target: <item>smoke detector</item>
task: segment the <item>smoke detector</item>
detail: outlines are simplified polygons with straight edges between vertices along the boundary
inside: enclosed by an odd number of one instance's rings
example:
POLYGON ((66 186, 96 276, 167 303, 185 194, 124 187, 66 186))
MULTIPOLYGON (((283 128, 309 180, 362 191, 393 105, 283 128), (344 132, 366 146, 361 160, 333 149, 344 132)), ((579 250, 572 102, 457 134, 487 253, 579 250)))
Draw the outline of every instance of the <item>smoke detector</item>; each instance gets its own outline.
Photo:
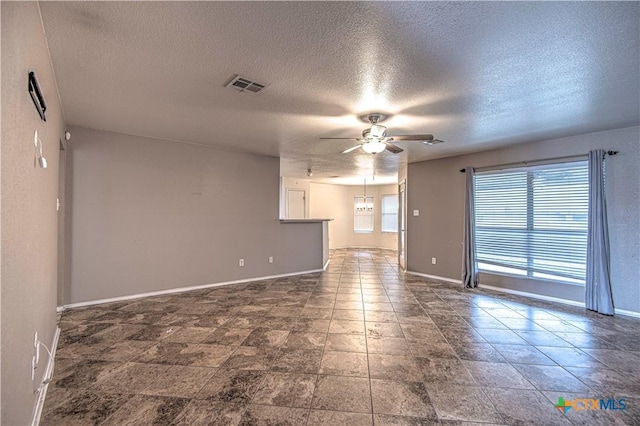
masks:
POLYGON ((241 92, 245 92, 257 94, 267 87, 267 85, 262 83, 257 82, 248 78, 238 75, 237 75, 224 87, 229 87, 241 92))

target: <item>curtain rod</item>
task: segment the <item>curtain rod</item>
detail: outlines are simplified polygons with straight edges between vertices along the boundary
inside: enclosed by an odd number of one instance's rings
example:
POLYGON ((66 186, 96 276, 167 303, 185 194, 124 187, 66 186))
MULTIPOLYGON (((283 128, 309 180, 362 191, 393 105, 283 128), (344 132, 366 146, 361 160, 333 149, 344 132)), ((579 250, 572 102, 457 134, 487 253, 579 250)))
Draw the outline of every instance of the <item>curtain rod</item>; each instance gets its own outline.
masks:
MULTIPOLYGON (((535 165, 539 163, 545 164, 549 162, 560 162, 561 160, 584 159, 587 157, 587 153, 583 155, 569 156, 558 157, 528 161, 515 162, 498 165, 476 168, 476 171, 486 171, 488 170, 506 168, 516 166, 520 166, 535 165)), ((610 150, 605 152, 605 155, 613 156, 619 154, 619 151, 610 150)), ((459 171, 463 173, 465 172, 465 167, 459 171)))

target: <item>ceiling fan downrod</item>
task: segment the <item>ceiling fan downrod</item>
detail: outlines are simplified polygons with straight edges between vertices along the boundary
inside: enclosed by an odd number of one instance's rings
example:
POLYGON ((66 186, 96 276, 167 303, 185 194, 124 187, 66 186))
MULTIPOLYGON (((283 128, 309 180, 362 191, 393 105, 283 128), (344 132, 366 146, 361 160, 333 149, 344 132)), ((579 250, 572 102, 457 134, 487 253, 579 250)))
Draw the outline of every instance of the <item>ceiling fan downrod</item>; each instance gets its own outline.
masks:
POLYGON ((380 123, 386 120, 389 116, 389 115, 381 113, 375 112, 371 113, 365 114, 359 117, 362 122, 374 124, 380 123))

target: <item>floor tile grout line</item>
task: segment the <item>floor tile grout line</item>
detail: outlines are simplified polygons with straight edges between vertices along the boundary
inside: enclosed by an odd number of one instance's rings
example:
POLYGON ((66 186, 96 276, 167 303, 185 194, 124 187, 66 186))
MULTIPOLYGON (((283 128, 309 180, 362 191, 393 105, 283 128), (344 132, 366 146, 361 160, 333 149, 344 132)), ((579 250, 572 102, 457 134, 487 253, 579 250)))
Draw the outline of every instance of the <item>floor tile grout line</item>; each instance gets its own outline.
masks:
MULTIPOLYGON (((320 380, 320 371, 322 368, 322 363, 326 349, 327 341, 331 324, 335 310, 335 303, 337 300, 337 296, 338 292, 336 291, 334 298, 334 304, 331 309, 331 316, 329 319, 329 324, 326 331, 324 343, 320 359, 320 364, 317 371, 315 384, 314 389, 309 406, 306 424, 308 424, 310 419, 313 408, 313 402, 315 398, 319 380, 320 380)), ((343 272, 340 272, 338 279, 338 290, 339 288, 340 278, 343 272)))
MULTIPOLYGON (((516 363, 509 361, 505 359, 508 364, 513 368, 532 386, 537 391, 541 393, 545 391, 552 391, 540 389, 533 383, 522 374, 513 364, 524 365, 529 365, 536 366, 540 364, 530 364, 516 363)), ((593 391, 592 387, 590 386, 565 368, 565 366, 561 365, 557 362, 551 358, 547 357, 555 364, 554 367, 559 367, 568 374, 583 384, 588 388, 593 391)), ((498 348, 495 347, 496 344, 502 344, 498 342, 493 342, 487 341, 490 347, 497 351, 499 353, 504 357, 498 348)), ((507 330, 514 332, 517 336, 518 334, 516 331, 509 328, 507 330)), ((527 346, 531 346, 536 349, 538 345, 530 344, 527 346)), ((546 331, 548 332, 555 335, 552 331, 546 331)), ((542 351, 541 353, 546 356, 542 351)))
MULTIPOLYGON (((551 390, 546 390, 540 389, 533 383, 528 379, 515 367, 513 362, 511 362, 505 359, 507 364, 508 364, 521 375, 526 382, 534 388, 529 390, 537 392, 544 396, 543 392, 548 392, 551 390)), ((555 364, 555 366, 560 367, 566 372, 576 379, 581 383, 585 384, 590 390, 592 388, 585 383, 580 380, 563 366, 552 360, 555 364)), ((485 389, 488 386, 484 386, 478 385, 481 389, 483 393, 488 399, 492 404, 497 413, 502 417, 502 414, 498 411, 490 397, 486 394, 485 389)), ((489 312, 487 312, 490 316, 501 323, 502 323, 506 326, 508 330, 514 333, 519 336, 516 330, 512 329, 506 324, 497 317, 489 312)), ((500 344, 497 342, 493 342, 487 341, 490 347, 491 347, 499 353, 502 353, 495 346, 495 344, 500 344)), ((552 331, 549 330, 545 331, 551 333, 555 335, 552 331)), ((530 346, 531 346, 537 349, 535 345, 531 344, 530 346)), ((524 365, 526 364, 518 363, 514 363, 516 364, 520 365, 524 365)), ((475 380, 475 379, 472 374, 472 378, 475 380)), ((463 365, 463 367, 467 367, 464 364, 463 365)), ((537 364, 530 364, 535 366, 537 364)), ((500 388, 505 388, 503 387, 497 387, 500 388)), ((526 319, 528 318, 524 317, 522 317, 526 319)), ((472 328, 474 328, 475 329, 476 328, 472 326, 472 328)), ((553 391, 551 392, 555 392, 557 391, 553 391)), ((447 303, 446 300, 445 303, 447 303)), ((514 312, 516 312, 515 309, 514 312)), ((507 306, 510 309, 509 307, 507 306)))
POLYGON ((368 345, 368 339, 366 321, 366 316, 364 300, 364 294, 362 286, 362 276, 360 283, 361 293, 361 299, 363 314, 364 338, 367 361, 368 381, 370 397, 371 413, 371 425, 375 426, 374 403, 373 398, 372 379, 371 374, 370 357, 368 345))

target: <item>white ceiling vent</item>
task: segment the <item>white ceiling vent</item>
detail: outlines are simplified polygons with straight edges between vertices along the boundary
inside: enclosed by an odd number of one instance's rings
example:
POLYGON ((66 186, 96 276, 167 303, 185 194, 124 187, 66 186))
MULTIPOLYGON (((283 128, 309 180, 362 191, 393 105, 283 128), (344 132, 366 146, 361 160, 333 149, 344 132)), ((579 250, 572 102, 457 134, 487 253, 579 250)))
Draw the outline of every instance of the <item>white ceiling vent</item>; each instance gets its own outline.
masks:
POLYGON ((247 92, 256 94, 260 92, 267 87, 265 84, 259 83, 246 78, 239 75, 236 75, 226 86, 237 90, 241 92, 247 92))

